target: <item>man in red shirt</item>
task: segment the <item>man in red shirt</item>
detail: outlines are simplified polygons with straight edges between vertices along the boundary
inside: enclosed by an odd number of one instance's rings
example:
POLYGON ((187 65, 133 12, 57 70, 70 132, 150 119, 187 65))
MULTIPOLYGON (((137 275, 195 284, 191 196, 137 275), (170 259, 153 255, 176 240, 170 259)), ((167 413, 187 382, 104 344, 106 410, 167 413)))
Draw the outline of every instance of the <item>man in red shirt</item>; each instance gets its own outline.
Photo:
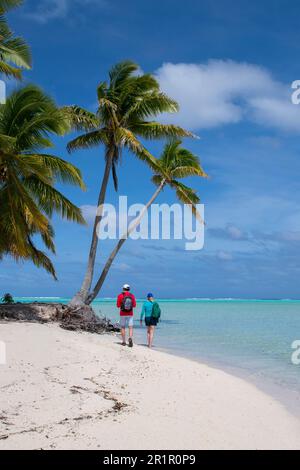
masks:
POLYGON ((129 329, 129 338, 128 343, 129 347, 133 347, 133 310, 136 306, 136 300, 134 295, 130 291, 130 287, 127 283, 123 287, 123 292, 118 296, 117 301, 117 307, 120 308, 120 320, 122 340, 122 345, 126 347, 126 327, 130 328, 129 329))

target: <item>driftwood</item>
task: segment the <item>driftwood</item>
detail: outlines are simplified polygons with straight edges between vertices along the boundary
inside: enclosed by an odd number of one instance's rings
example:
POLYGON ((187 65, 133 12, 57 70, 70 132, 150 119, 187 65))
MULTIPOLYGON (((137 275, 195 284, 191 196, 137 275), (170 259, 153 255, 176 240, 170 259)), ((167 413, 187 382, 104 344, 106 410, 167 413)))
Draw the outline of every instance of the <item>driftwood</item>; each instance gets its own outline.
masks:
POLYGON ((6 305, 4 304, 0 304, 0 320, 9 321, 20 321, 44 323, 49 322, 59 322, 62 328, 73 331, 80 330, 99 334, 109 332, 120 331, 119 327, 106 318, 97 316, 91 307, 87 306, 76 308, 67 305, 56 303, 40 303, 36 302, 31 304, 19 303, 6 305))

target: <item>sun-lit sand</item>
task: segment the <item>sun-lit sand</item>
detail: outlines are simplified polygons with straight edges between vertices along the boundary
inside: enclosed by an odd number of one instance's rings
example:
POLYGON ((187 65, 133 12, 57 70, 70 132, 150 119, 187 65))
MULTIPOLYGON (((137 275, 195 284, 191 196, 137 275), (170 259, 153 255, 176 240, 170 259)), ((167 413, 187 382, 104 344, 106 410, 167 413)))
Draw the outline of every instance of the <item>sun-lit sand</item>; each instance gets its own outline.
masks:
POLYGON ((7 365, 0 365, 0 449, 247 449, 259 449, 300 448, 300 423, 277 402, 247 382, 223 372, 192 361, 135 345, 133 349, 120 346, 118 335, 97 335, 64 331, 55 324, 0 323, 0 340, 7 343, 7 365))

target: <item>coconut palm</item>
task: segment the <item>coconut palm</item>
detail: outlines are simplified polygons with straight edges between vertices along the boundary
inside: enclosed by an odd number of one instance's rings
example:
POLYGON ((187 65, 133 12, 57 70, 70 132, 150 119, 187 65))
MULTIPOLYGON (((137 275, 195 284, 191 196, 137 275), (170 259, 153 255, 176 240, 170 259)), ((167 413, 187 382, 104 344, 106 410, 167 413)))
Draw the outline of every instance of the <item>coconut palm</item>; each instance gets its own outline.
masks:
POLYGON ((88 305, 94 300, 100 291, 107 276, 110 268, 116 256, 129 236, 140 223, 143 217, 149 208, 154 202, 163 189, 167 185, 176 191, 176 195, 179 201, 185 204, 189 204, 195 217, 203 223, 195 205, 201 202, 194 189, 190 188, 177 180, 189 176, 208 177, 201 166, 199 159, 190 151, 181 146, 181 140, 172 140, 167 143, 161 156, 157 161, 156 171, 152 179, 153 183, 158 187, 137 218, 130 224, 126 233, 124 233, 111 253, 95 286, 87 300, 88 305))
POLYGON ((118 187, 117 166, 120 161, 122 150, 126 148, 137 157, 147 163, 150 167, 155 168, 156 160, 144 147, 138 138, 153 139, 169 136, 190 136, 191 134, 180 127, 173 125, 162 124, 151 119, 159 114, 165 112, 175 112, 179 109, 177 103, 160 91, 158 81, 150 74, 138 74, 138 66, 130 61, 125 61, 115 65, 109 72, 109 82, 101 82, 97 89, 98 109, 96 116, 78 107, 68 108, 73 124, 77 128, 83 127, 88 132, 78 137, 68 144, 69 152, 81 148, 87 148, 103 144, 105 148, 105 168, 98 200, 98 209, 94 224, 93 232, 86 273, 80 290, 71 301, 71 305, 83 305, 88 295, 92 284, 98 242, 97 231, 98 226, 102 219, 103 210, 108 182, 112 173, 115 189, 118 187))
POLYGON ((54 212, 69 220, 80 223, 84 223, 81 211, 53 186, 58 181, 66 182, 84 188, 79 170, 70 163, 56 156, 41 151, 52 146, 51 135, 63 135, 68 128, 64 113, 56 107, 55 103, 36 86, 29 85, 16 91, 9 96, 5 104, 0 106, 0 253, 0 257, 8 254, 17 259, 30 259, 38 266, 42 266, 55 277, 54 268, 49 258, 41 251, 36 248, 32 237, 39 234, 46 246, 51 252, 55 252, 53 239, 54 232, 49 220, 54 212))
POLYGON ((22 0, 0 0, 0 72, 7 76, 11 76, 17 79, 21 79, 22 69, 31 69, 31 54, 29 48, 22 38, 14 36, 7 23, 5 16, 4 16, 7 11, 22 4, 22 0))

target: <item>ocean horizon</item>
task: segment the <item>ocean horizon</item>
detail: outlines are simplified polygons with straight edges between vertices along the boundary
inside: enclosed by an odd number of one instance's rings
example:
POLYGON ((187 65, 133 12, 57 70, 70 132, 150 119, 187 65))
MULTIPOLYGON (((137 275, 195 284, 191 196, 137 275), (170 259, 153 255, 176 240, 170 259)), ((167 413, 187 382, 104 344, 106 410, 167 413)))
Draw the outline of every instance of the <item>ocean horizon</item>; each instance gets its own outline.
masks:
MULTIPOLYGON (((157 328, 154 344, 157 349, 204 363, 231 373, 253 383, 279 400, 293 412, 300 416, 300 366, 292 364, 292 343, 300 338, 300 299, 222 299, 190 298, 188 299, 158 299, 162 304, 162 319, 157 328)), ((92 303, 96 313, 107 317, 114 321, 118 321, 120 315, 113 298, 101 298, 92 303)), ((138 299, 134 317, 135 334, 135 343, 144 345, 146 338, 145 327, 140 327, 139 318, 143 299, 138 299)), ((54 297, 16 297, 14 301, 25 302, 35 301, 67 303, 70 298, 54 297)))
MULTIPOLYGON (((273 299, 269 298, 265 299, 261 298, 232 298, 228 297, 222 298, 216 298, 194 297, 192 298, 157 298, 156 300, 160 302, 168 302, 172 301, 177 302, 207 302, 205 301, 220 302, 224 301, 233 302, 300 302, 300 299, 286 298, 275 298, 273 299)), ((68 302, 72 299, 70 297, 50 296, 33 296, 29 297, 25 296, 18 296, 14 298, 16 302, 31 302, 35 300, 40 299, 44 301, 51 300, 58 300, 61 302, 68 302)), ((116 301, 115 297, 103 297, 95 299, 93 304, 101 302, 112 301, 116 301)), ((138 301, 142 301, 145 299, 136 297, 138 301)))

